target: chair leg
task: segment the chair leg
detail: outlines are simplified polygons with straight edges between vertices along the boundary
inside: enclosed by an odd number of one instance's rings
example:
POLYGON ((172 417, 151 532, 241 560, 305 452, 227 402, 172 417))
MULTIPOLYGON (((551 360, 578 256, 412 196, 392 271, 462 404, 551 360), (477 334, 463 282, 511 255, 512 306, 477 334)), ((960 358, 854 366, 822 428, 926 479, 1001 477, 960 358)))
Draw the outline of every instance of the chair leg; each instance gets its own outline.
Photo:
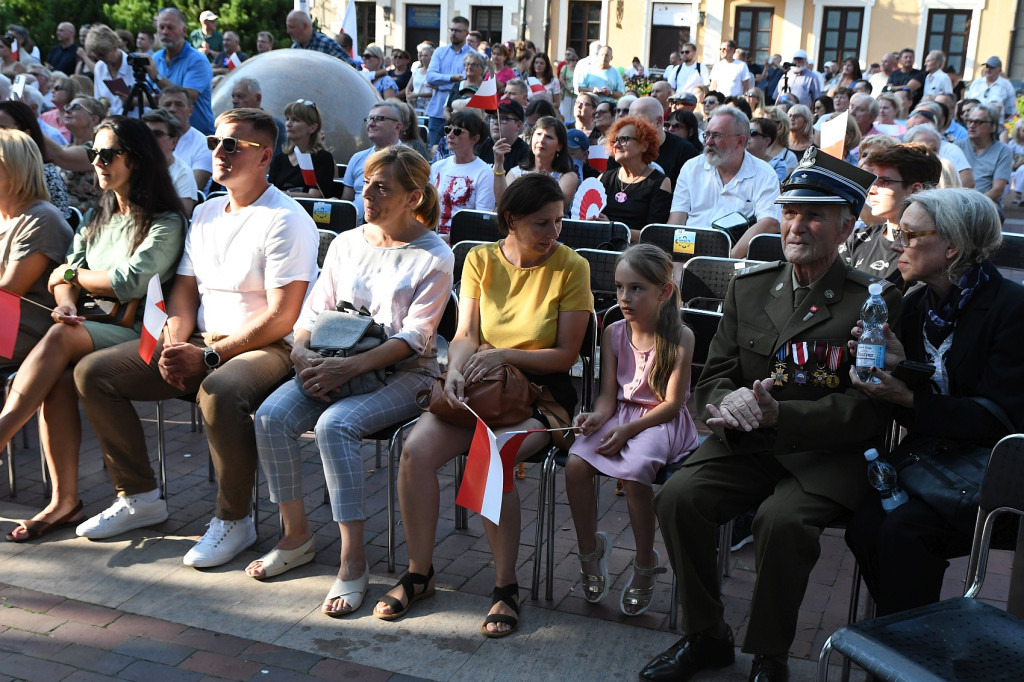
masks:
POLYGON ((540 567, 542 551, 542 546, 544 542, 544 517, 546 509, 546 498, 545 493, 547 482, 547 459, 553 455, 549 453, 542 464, 537 497, 538 501, 535 525, 535 546, 533 560, 533 568, 531 586, 531 599, 536 602, 540 579, 540 567))
POLYGON ((731 540, 733 525, 733 521, 731 521, 719 527, 719 545, 718 556, 719 572, 722 577, 728 577, 731 572, 731 540))
POLYGON ((552 457, 546 473, 547 483, 547 499, 546 503, 547 509, 547 518, 545 522, 547 526, 547 566, 545 596, 547 601, 553 601, 553 581, 555 522, 556 463, 552 457))
POLYGON ((396 509, 395 499, 396 491, 396 481, 395 477, 396 465, 400 460, 402 447, 407 430, 415 424, 415 419, 405 424, 395 431, 389 444, 388 453, 388 478, 387 482, 388 500, 388 571, 393 573, 395 569, 396 537, 395 513, 396 509))
POLYGON ((381 469, 382 444, 380 440, 376 440, 376 445, 375 468, 377 470, 381 469))
POLYGON ((669 621, 669 630, 676 630, 678 623, 678 615, 681 605, 677 582, 677 578, 673 570, 669 569, 672 573, 671 590, 669 621))
POLYGON ((831 638, 830 636, 824 644, 819 656, 816 677, 816 682, 827 682, 828 670, 828 663, 832 647, 831 638))
MULTIPOLYGON (((252 506, 251 515, 254 527, 258 537, 259 527, 259 467, 257 464, 254 480, 254 485, 252 493, 252 506)), ((283 521, 281 527, 283 530, 283 521)))
POLYGON ((49 473, 47 467, 45 451, 40 439, 40 456, 41 476, 44 488, 44 496, 49 498, 51 485, 49 477, 49 473))
POLYGON ((16 498, 17 494, 15 469, 14 450, 13 443, 9 442, 6 447, 7 460, 8 466, 8 474, 10 495, 11 499, 16 498))

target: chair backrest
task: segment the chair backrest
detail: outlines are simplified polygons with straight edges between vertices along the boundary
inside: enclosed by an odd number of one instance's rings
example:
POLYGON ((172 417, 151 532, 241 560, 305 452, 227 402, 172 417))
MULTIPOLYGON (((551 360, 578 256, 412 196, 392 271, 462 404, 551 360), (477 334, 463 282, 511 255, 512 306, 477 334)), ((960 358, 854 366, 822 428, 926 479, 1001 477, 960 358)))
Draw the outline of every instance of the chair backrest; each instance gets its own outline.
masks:
POLYGON ((210 200, 219 197, 228 195, 226 190, 217 190, 215 191, 211 191, 207 196, 207 200, 210 200))
POLYGON ((464 240, 452 245, 452 249, 455 259, 453 278, 453 288, 456 292, 460 289, 462 273, 466 257, 471 249, 478 245, 490 243, 481 241, 464 240))
POLYGON ((784 261, 785 259, 782 246, 781 235, 770 233, 761 233, 753 237, 748 244, 748 248, 746 256, 747 260, 766 261, 784 261))
POLYGON ((317 259, 318 267, 322 268, 330 245, 338 235, 338 234, 332 231, 323 229, 318 229, 319 238, 319 242, 317 259))
POLYGON ((330 230, 338 233, 353 229, 358 226, 358 215, 353 202, 336 199, 327 199, 297 198, 295 199, 313 219, 317 227, 330 230))
POLYGON ((721 312, 687 308, 683 307, 682 311, 683 321, 689 326, 695 337, 695 342, 692 360, 691 379, 691 386, 695 386, 703 367, 706 363, 711 342, 717 331, 719 323, 723 316, 721 312))
POLYGON ((641 230, 639 241, 643 243, 650 243, 660 247, 676 262, 685 262, 694 257, 705 256, 724 258, 730 258, 733 244, 731 239, 727 233, 716 228, 683 226, 662 224, 649 224, 641 230))
POLYGON ((81 225, 83 220, 83 216, 81 212, 78 208, 71 206, 69 209, 70 214, 66 221, 75 232, 81 225))
POLYGON ((336 179, 340 179, 344 177, 348 167, 347 163, 337 163, 336 166, 337 170, 336 179))
POLYGON ((449 243, 453 246, 461 241, 495 242, 501 238, 497 222, 497 213, 473 210, 460 210, 452 216, 450 228, 449 243))
POLYGON ((1020 283, 1024 277, 1024 234, 1004 232, 1002 236, 1002 244, 991 259, 993 263, 1007 279, 1020 283))
POLYGON ((201 190, 197 190, 197 204, 201 204, 207 200, 207 195, 201 190))
POLYGON ((600 316, 610 307, 616 304, 616 292, 614 276, 615 272, 615 263, 621 252, 585 248, 577 249, 577 253, 589 262, 590 270, 590 286, 595 299, 595 312, 600 316))
POLYGON ((597 318, 595 312, 590 312, 590 316, 580 352, 580 357, 583 366, 582 381, 581 409, 587 411, 591 410, 596 396, 597 380, 597 345, 599 334, 597 318))
POLYGON ((1024 434, 1012 434, 1001 439, 994 447, 990 456, 982 484, 979 500, 979 508, 971 554, 969 560, 965 596, 976 597, 984 581, 993 526, 997 517, 1006 512, 1024 516, 1024 434))
POLYGON ((726 297, 731 280, 736 273, 749 266, 758 263, 740 259, 703 257, 694 257, 685 263, 680 288, 683 304, 687 307, 698 307, 708 309, 706 304, 711 303, 711 309, 721 310, 721 303, 726 297))
POLYGON ((629 229, 625 224, 617 222, 593 221, 585 221, 564 219, 559 237, 560 242, 574 249, 588 248, 593 249, 616 247, 623 251, 629 243, 630 237, 629 229))

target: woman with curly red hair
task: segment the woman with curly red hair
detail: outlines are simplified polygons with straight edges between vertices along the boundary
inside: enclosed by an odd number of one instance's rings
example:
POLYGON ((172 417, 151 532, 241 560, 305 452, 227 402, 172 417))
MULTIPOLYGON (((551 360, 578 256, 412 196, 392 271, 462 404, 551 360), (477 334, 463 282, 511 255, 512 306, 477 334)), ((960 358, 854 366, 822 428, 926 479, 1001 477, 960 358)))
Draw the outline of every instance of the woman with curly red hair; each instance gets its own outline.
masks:
POLYGON ((643 227, 649 224, 667 222, 672 200, 671 183, 665 174, 650 164, 658 157, 660 138, 654 126, 644 119, 628 116, 616 120, 609 130, 604 142, 608 151, 618 164, 618 168, 610 169, 601 174, 600 180, 606 191, 607 203, 600 218, 625 223, 631 230, 631 241, 636 242, 643 227))

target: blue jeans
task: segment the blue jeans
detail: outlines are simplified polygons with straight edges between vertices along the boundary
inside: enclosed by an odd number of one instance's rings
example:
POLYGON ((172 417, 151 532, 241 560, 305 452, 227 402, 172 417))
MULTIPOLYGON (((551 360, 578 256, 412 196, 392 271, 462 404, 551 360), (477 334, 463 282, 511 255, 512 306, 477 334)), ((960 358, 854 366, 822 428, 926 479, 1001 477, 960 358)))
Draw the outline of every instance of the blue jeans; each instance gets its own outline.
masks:
POLYGON ((445 121, 443 117, 429 117, 428 124, 429 145, 432 146, 438 144, 443 132, 445 121))

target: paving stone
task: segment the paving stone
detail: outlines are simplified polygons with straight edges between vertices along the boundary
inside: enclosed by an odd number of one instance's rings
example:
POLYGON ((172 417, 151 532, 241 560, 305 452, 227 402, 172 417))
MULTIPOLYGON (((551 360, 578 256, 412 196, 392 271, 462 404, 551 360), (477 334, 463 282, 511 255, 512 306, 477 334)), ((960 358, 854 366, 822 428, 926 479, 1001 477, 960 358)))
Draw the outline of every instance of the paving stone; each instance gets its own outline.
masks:
POLYGON ((195 652, 194 648, 172 644, 168 642, 142 637, 134 637, 127 640, 120 645, 113 649, 114 653, 138 659, 171 665, 179 664, 195 652))
POLYGON ((203 675, 191 671, 183 670, 170 666, 148 661, 135 661, 120 673, 119 678, 141 682, 153 682, 157 680, 161 682, 198 682, 202 679, 203 675))
POLYGON ((108 629, 86 624, 73 622, 67 622, 52 632, 51 636, 60 640, 92 647, 111 650, 117 647, 130 637, 127 634, 108 629))
POLYGON ((190 656, 180 664, 181 668, 214 675, 231 680, 247 680, 259 671, 261 667, 260 663, 241 660, 237 658, 205 651, 197 651, 190 656))
POLYGON ((132 614, 124 614, 109 625, 109 629, 133 635, 151 638, 159 641, 168 642, 172 641, 188 628, 185 626, 144 616, 132 614))
POLYGON ((323 658, 313 654, 259 642, 255 642, 238 654, 241 659, 259 662, 267 666, 286 669, 303 673, 307 672, 323 658))
POLYGON ((133 658, 106 650, 71 643, 54 655, 46 658, 92 672, 107 675, 115 675, 133 662, 133 658))
POLYGON ((189 628, 173 639, 171 643, 204 651, 208 651, 224 655, 237 655, 252 644, 250 640, 197 628, 189 628))
POLYGON ((48 615, 68 620, 104 627, 122 615, 116 610, 74 600, 66 600, 49 609, 48 615))
POLYGON ((64 679, 76 670, 71 666, 18 654, 12 654, 3 660, 3 669, 5 674, 9 674, 14 678, 34 682, 53 682, 64 679))

